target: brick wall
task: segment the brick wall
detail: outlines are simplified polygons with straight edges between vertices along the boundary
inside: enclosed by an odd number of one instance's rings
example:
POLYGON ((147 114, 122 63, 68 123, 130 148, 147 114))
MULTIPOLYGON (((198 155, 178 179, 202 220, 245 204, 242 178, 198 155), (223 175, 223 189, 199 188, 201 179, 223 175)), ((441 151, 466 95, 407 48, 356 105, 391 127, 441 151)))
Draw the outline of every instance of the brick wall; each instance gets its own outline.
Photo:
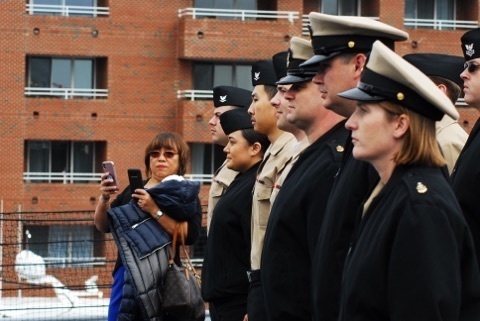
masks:
MULTIPOLYGON (((195 102, 177 99, 176 92, 180 89, 192 89, 191 66, 193 60, 224 61, 252 61, 269 58, 275 53, 288 48, 288 37, 301 35, 301 18, 292 23, 286 20, 248 20, 194 19, 189 16, 178 18, 178 9, 193 6, 193 1, 154 0, 148 1, 110 0, 110 16, 94 18, 28 15, 25 11, 25 3, 16 1, 0 1, 3 22, 0 34, 0 49, 2 53, 0 133, 1 141, 0 197, 4 211, 23 210, 92 210, 96 204, 91 200, 99 195, 99 184, 24 184, 22 177, 25 165, 24 146, 25 139, 40 139, 91 140, 107 142, 106 158, 115 161, 122 186, 127 184, 126 170, 130 167, 143 167, 142 157, 144 146, 156 134, 162 131, 179 131, 189 142, 209 142, 208 126, 211 110, 209 101, 195 102), (24 98, 24 88, 26 84, 26 54, 86 57, 107 57, 109 98, 96 100, 80 99, 24 98), (37 197, 38 203, 32 204, 32 197, 37 197), (94 30, 98 31, 98 36, 91 35, 94 30), (38 27, 39 35, 32 33, 38 27)), ((378 13, 380 20, 410 32, 410 40, 397 46, 397 52, 403 55, 412 52, 440 52, 460 55, 459 38, 466 30, 439 31, 427 29, 408 29, 403 28, 404 0, 375 0, 367 6, 369 12, 378 13)), ((319 2, 312 0, 297 1, 279 0, 270 3, 279 10, 299 11, 301 16, 319 8, 319 2)), ((461 123, 469 130, 477 118, 477 112, 470 108, 461 108, 461 123)), ((461 15, 474 21, 479 15, 478 1, 468 0, 469 11, 461 15)))

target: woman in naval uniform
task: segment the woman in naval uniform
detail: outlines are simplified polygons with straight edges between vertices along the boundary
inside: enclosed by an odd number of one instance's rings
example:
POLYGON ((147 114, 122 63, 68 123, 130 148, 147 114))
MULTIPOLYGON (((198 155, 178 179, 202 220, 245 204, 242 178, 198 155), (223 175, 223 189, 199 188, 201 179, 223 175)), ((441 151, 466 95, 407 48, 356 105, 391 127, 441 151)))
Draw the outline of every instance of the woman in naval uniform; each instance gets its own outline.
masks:
POLYGON ((353 236, 343 272, 339 320, 480 320, 480 279, 470 231, 463 217, 458 203, 441 170, 445 162, 435 140, 435 122, 447 114, 454 119, 458 118, 458 113, 448 98, 426 76, 378 41, 374 43, 370 57, 357 88, 340 93, 341 97, 358 101, 356 110, 345 125, 352 132, 353 154, 355 158, 369 162, 379 174, 380 181, 359 211, 362 218, 353 236))

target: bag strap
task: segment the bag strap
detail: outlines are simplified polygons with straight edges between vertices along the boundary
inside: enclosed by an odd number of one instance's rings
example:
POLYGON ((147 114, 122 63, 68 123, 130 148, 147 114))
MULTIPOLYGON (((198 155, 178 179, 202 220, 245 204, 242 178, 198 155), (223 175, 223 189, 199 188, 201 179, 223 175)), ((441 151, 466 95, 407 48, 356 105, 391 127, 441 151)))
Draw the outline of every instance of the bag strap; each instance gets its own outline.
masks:
POLYGON ((170 265, 174 264, 174 260, 176 255, 176 245, 177 241, 178 231, 179 224, 176 224, 175 227, 170 250, 170 254, 169 265, 170 265))
POLYGON ((180 237, 180 243, 179 247, 182 247, 185 258, 182 265, 183 265, 187 279, 190 277, 188 272, 192 273, 200 287, 201 284, 201 277, 196 271, 192 263, 189 255, 186 249, 185 242, 185 237, 184 233, 180 233, 179 237, 179 229, 184 223, 176 223, 175 228, 172 240, 171 254, 169 264, 174 264, 174 260, 176 255, 176 251, 177 241, 180 237))

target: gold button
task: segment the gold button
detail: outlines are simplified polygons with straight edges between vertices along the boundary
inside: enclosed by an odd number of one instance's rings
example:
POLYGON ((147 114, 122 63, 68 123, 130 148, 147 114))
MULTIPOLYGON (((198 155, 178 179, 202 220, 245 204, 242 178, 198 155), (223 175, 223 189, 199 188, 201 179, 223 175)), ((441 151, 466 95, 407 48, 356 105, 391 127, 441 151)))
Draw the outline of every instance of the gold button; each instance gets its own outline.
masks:
POLYGON ((397 93, 397 100, 401 100, 400 101, 404 100, 405 97, 403 93, 402 92, 398 92, 400 93, 397 93))
POLYGON ((348 47, 351 48, 353 48, 355 46, 355 42, 353 41, 349 41, 348 43, 348 47))
POLYGON ((344 147, 340 145, 337 145, 336 150, 338 152, 343 152, 344 151, 344 147))

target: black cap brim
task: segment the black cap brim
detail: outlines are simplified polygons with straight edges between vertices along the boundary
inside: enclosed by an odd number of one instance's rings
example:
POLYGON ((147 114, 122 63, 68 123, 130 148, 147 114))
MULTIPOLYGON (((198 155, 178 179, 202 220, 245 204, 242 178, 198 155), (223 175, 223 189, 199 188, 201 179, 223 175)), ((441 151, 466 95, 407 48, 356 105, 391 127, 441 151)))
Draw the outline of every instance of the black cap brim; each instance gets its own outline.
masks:
POLYGON ((287 75, 277 82, 275 83, 278 85, 286 85, 290 84, 299 83, 310 81, 312 80, 313 76, 304 76, 304 77, 297 75, 287 75))
POLYGON ((316 55, 312 56, 312 57, 299 65, 299 67, 305 68, 306 67, 315 67, 320 63, 324 61, 332 58, 340 54, 342 52, 338 51, 337 52, 333 52, 328 55, 316 55))
POLYGON ((339 93, 338 94, 340 97, 352 100, 363 101, 383 101, 387 99, 383 96, 371 95, 362 90, 358 88, 355 88, 339 93))

